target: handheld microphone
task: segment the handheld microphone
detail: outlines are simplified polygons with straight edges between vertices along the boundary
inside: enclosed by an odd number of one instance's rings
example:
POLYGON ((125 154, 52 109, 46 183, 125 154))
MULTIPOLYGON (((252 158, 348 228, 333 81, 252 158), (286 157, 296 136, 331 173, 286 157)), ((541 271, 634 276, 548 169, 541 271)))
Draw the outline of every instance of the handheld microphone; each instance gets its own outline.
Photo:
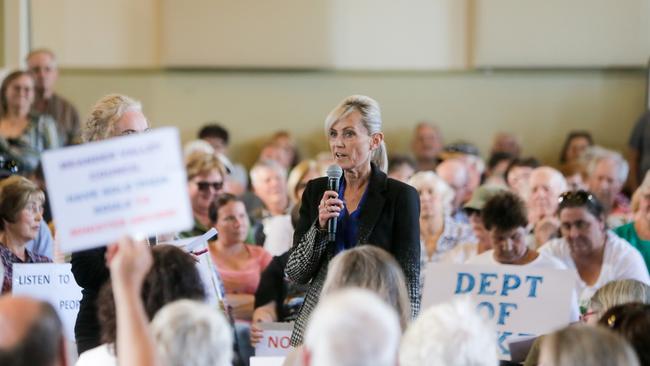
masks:
MULTIPOLYGON (((327 189, 332 190, 338 192, 339 188, 340 179, 343 174, 342 168, 335 164, 328 166, 327 172, 328 182, 327 189)), ((327 223, 328 233, 328 242, 336 242, 337 218, 330 218, 327 223)))

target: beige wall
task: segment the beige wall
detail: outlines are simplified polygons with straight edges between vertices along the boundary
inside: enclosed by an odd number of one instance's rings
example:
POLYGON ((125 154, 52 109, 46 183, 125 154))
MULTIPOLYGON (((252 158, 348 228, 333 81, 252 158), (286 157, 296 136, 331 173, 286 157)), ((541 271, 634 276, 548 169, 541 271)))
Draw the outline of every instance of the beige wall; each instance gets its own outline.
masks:
POLYGON ((255 158, 259 144, 277 129, 289 129, 297 137, 304 153, 313 154, 326 147, 321 124, 328 111, 345 96, 355 93, 364 93, 376 98, 382 105, 385 132, 390 152, 407 152, 412 128, 418 119, 427 118, 438 121, 447 140, 465 139, 476 142, 485 156, 495 131, 510 131, 522 137, 525 154, 534 154, 550 162, 554 162, 566 132, 578 128, 592 130, 598 143, 615 148, 623 149, 633 122, 644 109, 645 77, 641 71, 509 71, 487 72, 357 72, 236 72, 214 71, 85 71, 64 70, 58 86, 59 91, 73 101, 84 116, 99 97, 110 92, 126 93, 142 100, 147 114, 155 126, 174 125, 179 127, 185 141, 192 138, 201 124, 209 120, 218 120, 230 129, 233 136, 233 154, 235 158, 250 165, 255 158))

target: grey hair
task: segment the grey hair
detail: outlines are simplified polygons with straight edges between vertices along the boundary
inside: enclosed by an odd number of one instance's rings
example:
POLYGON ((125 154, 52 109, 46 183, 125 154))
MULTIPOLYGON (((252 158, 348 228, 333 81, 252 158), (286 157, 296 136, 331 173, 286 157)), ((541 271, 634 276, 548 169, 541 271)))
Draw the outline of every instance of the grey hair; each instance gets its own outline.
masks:
POLYGON ((172 302, 161 308, 150 323, 162 364, 166 366, 180 366, 185 365, 194 366, 207 365, 222 366, 231 365, 233 354, 233 340, 232 331, 227 321, 218 308, 196 301, 184 299, 172 302))
POLYGON ((599 319, 606 311, 615 306, 634 302, 638 302, 646 304, 650 304, 650 286, 637 280, 629 279, 623 279, 609 282, 595 292, 589 302, 588 307, 597 313, 599 319))
POLYGON ((399 365, 404 366, 429 365, 459 365, 494 366, 498 365, 497 346, 494 331, 486 321, 480 316, 472 302, 467 298, 433 306, 425 311, 409 326, 402 339, 399 355, 399 365))
POLYGON ((587 170, 589 177, 592 177, 599 162, 606 159, 613 160, 617 167, 616 176, 620 184, 625 183, 629 172, 629 166, 627 162, 620 153, 598 146, 592 146, 585 151, 584 156, 588 163, 587 166, 587 170))
POLYGON ((321 299, 314 312, 306 330, 304 347, 311 355, 311 366, 395 366, 401 332, 395 311, 373 293, 367 290, 356 288, 348 288, 329 295, 321 299))
POLYGON ((270 169, 275 170, 281 177, 285 182, 287 178, 287 172, 285 168, 279 163, 274 160, 265 159, 267 160, 261 160, 255 163, 250 171, 250 176, 252 184, 256 185, 259 180, 259 174, 261 170, 266 169, 270 169))
POLYGON ((114 94, 110 94, 101 98, 93 107, 90 115, 86 121, 82 136, 84 142, 88 142, 106 139, 113 135, 115 124, 127 111, 133 110, 142 111, 142 107, 141 103, 125 95, 114 94))
POLYGON ((439 198, 445 211, 443 214, 450 214, 452 210, 452 204, 455 194, 454 190, 440 177, 435 173, 431 171, 422 171, 417 173, 416 173, 410 178, 408 183, 415 188, 419 192, 425 188, 430 188, 434 191, 434 196, 439 198))
POLYGON ((613 366, 611 365, 639 366, 637 354, 624 338, 603 327, 591 326, 579 324, 567 327, 544 337, 541 346, 541 360, 547 361, 549 365, 565 366, 574 365, 613 366))
MULTIPOLYGON (((382 128, 382 121, 380 108, 378 102, 369 97, 361 95, 353 95, 346 98, 335 107, 328 115, 325 120, 324 126, 325 134, 328 135, 331 127, 338 121, 355 111, 359 112, 362 117, 362 122, 364 126, 368 131, 370 135, 381 132, 382 128)), ((387 149, 384 141, 382 140, 379 146, 373 153, 371 160, 382 172, 387 172, 388 166, 387 149)))

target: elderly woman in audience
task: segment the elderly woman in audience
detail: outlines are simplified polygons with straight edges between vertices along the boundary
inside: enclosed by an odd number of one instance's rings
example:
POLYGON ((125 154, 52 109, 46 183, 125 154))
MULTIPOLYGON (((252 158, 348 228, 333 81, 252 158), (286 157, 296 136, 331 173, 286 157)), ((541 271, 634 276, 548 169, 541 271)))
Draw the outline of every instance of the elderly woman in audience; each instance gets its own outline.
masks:
POLYGON ((233 338, 230 326, 226 319, 221 313, 205 303, 191 300, 178 300, 166 305, 158 311, 151 323, 152 331, 162 366, 206 365, 215 366, 231 366, 233 358, 233 338))
POLYGON ((568 326, 543 338, 541 349, 540 365, 565 366, 585 365, 594 366, 639 366, 638 359, 633 349, 626 340, 610 331, 602 328, 582 325, 568 326))
POLYGON ((628 304, 618 305, 608 310, 601 318, 598 323, 609 328, 626 339, 636 352, 641 366, 650 365, 650 332, 647 331, 650 329, 650 306, 646 303, 626 303, 628 304))
POLYGON ((587 169, 589 177, 588 182, 589 189, 599 200, 603 206, 606 219, 608 226, 613 228, 624 224, 632 219, 629 204, 629 200, 621 193, 624 183, 626 182, 629 170, 629 166, 627 162, 620 153, 598 147, 593 147, 587 152, 588 160, 587 169))
POLYGON ((462 224, 452 219, 451 215, 454 192, 442 179, 433 172, 419 172, 412 176, 409 182, 419 193, 420 201, 420 219, 421 257, 422 267, 427 263, 440 261, 444 254, 459 244, 476 240, 469 225, 462 224))
POLYGON ((302 198, 302 195, 309 181, 316 178, 323 176, 322 172, 319 170, 317 162, 314 160, 303 160, 293 168, 289 174, 287 182, 289 196, 291 205, 299 204, 302 198))
POLYGON ((219 195, 223 193, 224 180, 226 175, 225 169, 215 154, 199 151, 194 151, 188 155, 185 159, 188 183, 188 190, 195 222, 194 226, 191 230, 178 234, 182 238, 199 236, 208 231, 211 225, 211 221, 209 215, 209 209, 210 205, 219 195))
POLYGON ((577 291, 581 305, 585 305, 597 289, 611 281, 623 279, 635 279, 647 284, 650 283, 650 278, 643 259, 636 249, 620 238, 606 229, 605 218, 603 208, 598 199, 588 191, 569 191, 561 195, 558 208, 562 238, 551 240, 539 249, 540 253, 552 255, 564 263, 567 267, 575 270, 578 274, 577 285, 577 291))
POLYGON ((12 291, 13 263, 33 263, 52 262, 49 258, 33 253, 25 247, 38 234, 42 218, 44 198, 43 192, 34 184, 26 178, 18 176, 12 176, 0 182, 0 256, 4 270, 4 279, 2 285, 2 293, 8 293, 12 291))
POLYGON ((423 312, 407 329, 402 339, 399 354, 399 366, 452 365, 494 366, 498 365, 496 337, 494 331, 490 326, 478 313, 474 305, 468 299, 458 300, 434 306, 423 312))
POLYGON ((56 123, 52 116, 34 114, 30 112, 34 98, 34 79, 28 72, 19 70, 11 73, 5 77, 0 88, 0 103, 1 107, 0 126, 0 154, 20 163, 24 172, 31 173, 35 170, 39 163, 41 153, 47 149, 59 147, 56 123))
POLYGON ((633 203, 638 205, 634 211, 634 218, 632 222, 625 224, 614 229, 614 232, 620 237, 626 240, 640 252, 649 271, 650 271, 650 172, 646 174, 642 183, 633 195, 633 203))
POLYGON ((639 303, 650 304, 650 286, 640 281, 629 279, 625 279, 610 282, 596 291, 589 301, 585 311, 581 318, 581 320, 589 324, 596 324, 606 311, 616 306, 629 303, 639 303))
MULTIPOLYGON (((73 274, 77 283, 82 289, 82 298, 75 326, 75 335, 78 352, 81 353, 100 344, 100 327, 97 319, 95 302, 100 288, 109 278, 109 273, 105 263, 106 247, 92 249, 73 253, 71 261, 73 274)), ((82 137, 86 143, 143 132, 149 130, 149 124, 143 113, 141 103, 127 96, 114 94, 102 97, 93 107, 91 113, 86 122, 82 137)))
MULTIPOLYGON (((204 301, 205 297, 205 291, 193 257, 177 247, 170 245, 159 245, 152 248, 153 264, 144 279, 141 295, 147 317, 150 321, 158 311, 166 304, 181 299, 192 299, 204 301)), ((114 298, 114 289, 109 281, 100 291, 98 299, 98 314, 101 326, 102 344, 81 354, 76 366, 104 364, 116 364, 116 353, 120 351, 115 346, 118 331, 116 321, 116 308, 114 298)), ((144 242, 136 245, 146 245, 144 242)), ((216 308, 211 311, 217 312, 216 308)))

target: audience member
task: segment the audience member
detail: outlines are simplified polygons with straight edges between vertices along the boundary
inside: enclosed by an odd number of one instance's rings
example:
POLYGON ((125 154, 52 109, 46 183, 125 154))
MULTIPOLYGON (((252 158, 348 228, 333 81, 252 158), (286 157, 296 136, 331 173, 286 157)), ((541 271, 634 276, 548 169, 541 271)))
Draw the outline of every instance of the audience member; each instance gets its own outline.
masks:
POLYGON ((233 338, 229 323, 223 315, 213 307, 201 302, 189 300, 178 300, 166 305, 158 311, 152 321, 151 326, 153 335, 162 366, 232 366, 233 352, 233 338))
POLYGON ((560 168, 561 173, 563 174, 566 180, 568 186, 568 190, 587 190, 588 188, 587 183, 589 179, 589 176, 587 172, 587 168, 584 161, 581 158, 580 160, 564 163, 560 168))
POLYGON ((627 340, 635 351, 641 366, 650 365, 650 332, 647 331, 650 329, 650 307, 647 303, 630 303, 619 305, 609 309, 602 317, 599 321, 599 324, 607 327, 627 340))
POLYGON ((628 145, 630 158, 630 176, 631 188, 635 189, 650 167, 650 145, 648 139, 648 128, 650 128, 650 110, 643 113, 635 124, 632 130, 628 141, 628 145))
POLYGON ((636 249, 614 234, 606 230, 604 211, 598 199, 591 193, 584 191, 569 191, 560 196, 558 209, 562 238, 554 239, 543 245, 539 251, 553 256, 563 262, 567 267, 575 270, 578 276, 576 288, 581 306, 585 305, 597 289, 611 281, 623 279, 634 279, 650 285, 650 278, 643 259, 636 249))
POLYGON ((402 339, 399 354, 399 366, 408 366, 437 365, 456 366, 472 365, 477 366, 498 366, 496 337, 494 331, 485 320, 479 315, 470 301, 466 300, 457 300, 452 302, 434 306, 426 310, 409 326, 402 339))
POLYGON ((578 161, 581 159, 583 153, 590 147, 594 145, 593 139, 590 132, 577 130, 576 131, 572 131, 567 134, 565 141, 560 151, 559 162, 561 166, 570 163, 578 161))
POLYGON ((388 169, 387 173, 388 177, 402 182, 407 184, 408 181, 415 172, 416 167, 415 162, 412 158, 402 155, 393 155, 389 160, 388 165, 388 169))
MULTIPOLYGON (((141 296, 147 318, 150 321, 164 305, 179 299, 188 299, 205 300, 205 293, 201 278, 196 268, 196 261, 191 255, 172 245, 158 245, 152 248, 153 265, 146 275, 142 285, 141 296)), ((102 345, 96 347, 86 351, 80 355, 77 366, 93 366, 99 364, 116 364, 116 355, 120 350, 115 347, 118 331, 116 321, 116 306, 114 298, 114 290, 111 282, 107 282, 100 291, 97 302, 99 321, 100 319, 102 345)), ((137 244, 146 246, 146 242, 137 244)))
POLYGON ((509 155, 515 158, 519 158, 522 150, 521 143, 519 138, 513 134, 505 132, 498 132, 494 137, 490 153, 491 156, 497 153, 504 153, 509 155))
POLYGON ((511 190, 527 201, 530 195, 529 179, 533 169, 538 168, 540 165, 539 161, 533 157, 529 157, 527 158, 517 158, 511 161, 504 174, 504 177, 508 186, 511 190))
POLYGON ((574 325, 562 329, 544 337, 541 347, 540 365, 569 366, 587 365, 592 366, 638 366, 639 362, 635 353, 631 346, 621 337, 606 329, 582 325, 574 325))
POLYGON ((50 258, 36 254, 26 248, 27 244, 36 237, 41 227, 44 194, 34 183, 23 177, 17 176, 12 176, 0 182, 0 256, 4 270, 4 279, 2 285, 2 293, 8 293, 12 291, 13 269, 13 263, 33 263, 52 262, 50 258))
POLYGON ((588 165, 589 182, 588 182, 589 190, 595 194, 603 205, 607 223, 609 227, 616 227, 624 224, 631 220, 630 213, 629 201, 621 192, 623 185, 627 178, 629 169, 628 164, 619 153, 613 151, 600 148, 594 148, 590 157, 588 165))
POLYGON ((202 126, 198 134, 198 138, 207 142, 212 146, 215 152, 226 160, 226 166, 228 166, 229 173, 226 177, 226 191, 241 197, 246 191, 248 184, 248 173, 245 167, 237 162, 233 162, 229 159, 228 150, 230 142, 230 137, 229 133, 224 127, 216 123, 212 122, 202 126))
POLYGON ((283 165, 287 171, 291 169, 301 160, 297 145, 294 139, 289 131, 281 130, 274 133, 270 139, 270 143, 281 148, 284 152, 284 157, 285 155, 288 162, 288 164, 283 164, 283 165))
POLYGON ((290 201, 292 206, 300 203, 304 191, 308 182, 313 179, 324 175, 319 171, 318 166, 315 160, 303 160, 293 168, 289 174, 287 181, 287 184, 290 201))
POLYGON ((442 151, 443 145, 443 140, 442 135, 439 129, 435 124, 428 122, 421 122, 415 127, 411 147, 417 166, 417 171, 423 171, 434 170, 439 160, 438 154, 442 151))
POLYGON ((507 186, 505 174, 510 164, 514 158, 512 154, 505 152, 496 152, 491 155, 488 161, 487 169, 484 180, 484 184, 498 185, 507 186))
POLYGON ((630 303, 637 303, 650 304, 650 286, 640 281, 629 279, 623 279, 609 282, 595 292, 589 301, 585 312, 580 319, 589 324, 594 324, 610 309, 618 305, 630 303))
POLYGON ((466 166, 468 178, 466 189, 462 201, 463 203, 469 200, 472 194, 481 184, 485 170, 485 164, 481 157, 478 149, 474 144, 464 141, 460 141, 445 146, 440 154, 440 159, 444 161, 450 159, 457 159, 464 163, 466 166))
POLYGON ((185 158, 185 164, 188 182, 187 183, 190 200, 194 217, 194 225, 192 229, 178 234, 182 238, 192 237, 203 235, 211 226, 211 221, 209 215, 209 209, 210 205, 219 195, 223 193, 224 179, 226 175, 225 168, 214 154, 199 151, 195 151, 185 158))
POLYGON ((445 181, 454 191, 454 196, 451 207, 452 208, 451 215, 454 220, 459 223, 468 223, 468 219, 462 209, 466 194, 468 190, 469 180, 469 173, 466 165, 460 159, 449 159, 443 161, 437 166, 436 171, 437 175, 445 181))
POLYGON ((51 50, 45 49, 37 49, 32 51, 27 55, 26 60, 27 66, 35 81, 35 99, 32 107, 32 111, 38 114, 43 114, 50 115, 56 121, 58 129, 58 136, 62 145, 69 145, 81 142, 81 127, 79 115, 76 108, 67 100, 54 92, 54 88, 58 78, 58 68, 55 55, 51 50))
POLYGON ((471 242, 475 241, 470 226, 453 220, 451 216, 452 210, 452 202, 454 198, 454 192, 444 180, 431 171, 417 173, 409 180, 409 184, 417 190, 420 198, 420 232, 421 254, 420 258, 421 264, 421 276, 423 276, 423 269, 428 263, 441 261, 448 252, 460 243, 471 242))
POLYGON ((547 166, 543 166, 533 170, 530 175, 529 182, 531 193, 527 201, 529 227, 528 227, 530 235, 528 239, 529 245, 535 250, 549 240, 558 237, 559 222, 557 218, 558 198, 561 194, 567 190, 567 185, 565 180, 561 173, 555 169, 547 166))
POLYGON ((262 148, 258 157, 258 161, 273 161, 279 164, 283 169, 287 170, 291 169, 291 157, 287 149, 284 147, 271 141, 265 144, 262 148))
MULTIPOLYGON (((99 248, 73 253, 71 258, 72 272, 78 285, 82 288, 82 298, 75 326, 75 336, 79 354, 100 344, 100 327, 97 320, 95 300, 101 287, 109 278, 109 271, 105 264, 106 247, 99 248)), ((143 113, 141 103, 125 95, 111 94, 101 98, 93 107, 85 125, 82 135, 84 142, 91 142, 121 136, 144 132, 149 129, 149 124, 143 113)))
POLYGON ((634 194, 633 201, 638 202, 638 207, 634 212, 633 221, 618 227, 613 230, 620 237, 624 239, 637 249, 643 257, 647 268, 650 272, 650 174, 646 174, 645 178, 634 194))
POLYGON ((31 174, 39 164, 41 153, 48 149, 57 148, 60 144, 55 121, 48 115, 30 113, 34 99, 34 79, 28 72, 19 70, 12 72, 5 77, 0 87, 0 104, 2 111, 0 118, 0 154, 9 160, 16 160, 26 175, 31 174))
POLYGON ((255 244, 263 245, 266 250, 273 255, 279 255, 288 250, 292 242, 293 230, 289 213, 290 209, 287 187, 287 172, 280 164, 272 160, 264 160, 256 163, 251 169, 251 180, 254 192, 264 205, 258 209, 248 211, 255 226, 255 244))
POLYGON ((48 303, 24 297, 13 297, 7 295, 0 297, 0 365, 7 366, 67 366, 67 358, 62 324, 54 308, 48 303))
POLYGON ((351 288, 330 295, 322 300, 315 309, 311 320, 306 331, 303 355, 303 365, 308 366, 396 366, 401 332, 395 311, 373 293, 367 290, 351 288))

